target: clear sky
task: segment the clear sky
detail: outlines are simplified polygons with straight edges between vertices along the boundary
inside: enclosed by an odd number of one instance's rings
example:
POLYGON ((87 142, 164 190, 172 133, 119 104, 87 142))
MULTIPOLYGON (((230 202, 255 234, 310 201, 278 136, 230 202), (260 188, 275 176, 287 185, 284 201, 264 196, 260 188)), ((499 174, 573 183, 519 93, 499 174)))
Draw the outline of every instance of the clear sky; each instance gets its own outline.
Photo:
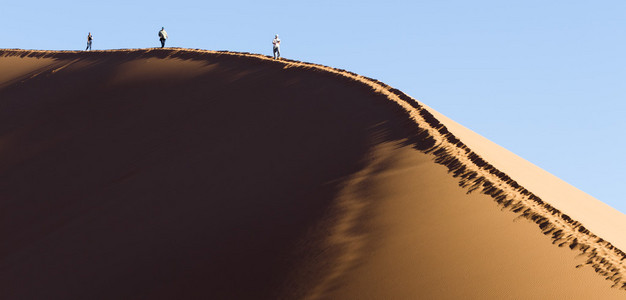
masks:
POLYGON ((164 25, 169 35, 168 46, 263 53, 270 55, 272 35, 279 33, 282 40, 281 50, 284 57, 342 68, 377 79, 398 88, 458 122, 552 173, 613 207, 626 212, 625 184, 622 176, 626 169, 624 132, 626 107, 626 0, 514 0, 344 1, 118 1, 50 1, 4 1, 0 8, 0 48, 84 50, 86 34, 91 31, 94 37, 93 49, 143 48, 159 46, 157 31, 164 25))

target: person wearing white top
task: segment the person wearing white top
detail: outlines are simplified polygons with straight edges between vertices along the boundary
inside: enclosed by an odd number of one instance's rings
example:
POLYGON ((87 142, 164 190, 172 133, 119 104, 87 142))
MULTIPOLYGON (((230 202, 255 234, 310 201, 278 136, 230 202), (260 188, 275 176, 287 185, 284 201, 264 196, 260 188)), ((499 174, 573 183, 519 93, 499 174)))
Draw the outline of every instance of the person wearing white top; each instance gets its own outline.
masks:
POLYGON ((165 42, 168 37, 166 31, 164 30, 164 26, 158 33, 160 40, 162 46, 160 47, 163 48, 165 44, 165 42))
POLYGON ((273 46, 273 51, 274 59, 280 59, 280 40, 278 34, 276 34, 275 37, 272 42, 273 46))

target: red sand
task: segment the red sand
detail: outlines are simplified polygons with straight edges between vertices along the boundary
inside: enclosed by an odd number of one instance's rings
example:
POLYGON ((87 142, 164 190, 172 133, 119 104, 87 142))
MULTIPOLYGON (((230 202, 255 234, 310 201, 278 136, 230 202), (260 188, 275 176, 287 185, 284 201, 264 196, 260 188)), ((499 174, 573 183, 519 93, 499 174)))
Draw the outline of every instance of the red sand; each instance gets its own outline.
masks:
POLYGON ((626 245, 620 233, 626 228, 626 217, 471 132, 411 98, 379 82, 344 71, 292 61, 276 61, 257 55, 175 49, 79 52, 0 50, 0 238, 0 299, 222 299, 329 298, 333 299, 510 298, 624 299, 624 253, 614 246, 626 245))

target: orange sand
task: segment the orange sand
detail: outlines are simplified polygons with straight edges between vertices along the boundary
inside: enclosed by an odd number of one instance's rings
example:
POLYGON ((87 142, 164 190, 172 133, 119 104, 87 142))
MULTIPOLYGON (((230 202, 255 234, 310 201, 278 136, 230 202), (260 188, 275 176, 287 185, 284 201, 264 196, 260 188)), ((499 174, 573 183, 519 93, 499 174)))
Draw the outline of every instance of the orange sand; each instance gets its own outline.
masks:
POLYGON ((261 55, 178 49, 150 49, 82 52, 0 50, 0 238, 0 298, 7 299, 295 299, 625 299, 624 257, 626 221, 625 216, 400 92, 377 81, 340 70, 294 61, 275 61, 261 55))

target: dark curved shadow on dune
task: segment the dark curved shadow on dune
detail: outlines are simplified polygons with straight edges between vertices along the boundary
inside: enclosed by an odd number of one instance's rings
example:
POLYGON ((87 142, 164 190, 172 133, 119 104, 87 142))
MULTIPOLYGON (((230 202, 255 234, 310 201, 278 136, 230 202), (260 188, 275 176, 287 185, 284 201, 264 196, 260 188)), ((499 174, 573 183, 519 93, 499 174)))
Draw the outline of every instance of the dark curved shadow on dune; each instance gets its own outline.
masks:
MULTIPOLYGON (((272 298, 288 270, 292 267, 288 258, 299 239, 327 209, 341 179, 358 170, 370 145, 370 135, 393 117, 384 96, 370 97, 368 89, 330 77, 283 69, 282 65, 224 56, 215 57, 211 71, 181 80, 171 74, 144 82, 112 83, 123 63, 144 58, 165 58, 171 54, 167 51, 148 52, 53 54, 59 60, 69 59, 71 65, 59 70, 53 68, 0 90, 0 136, 5 136, 0 164, 0 226, 2 267, 0 279, 4 297, 55 298, 183 298, 209 291, 213 298, 272 298)), ((176 59, 192 59, 196 53, 189 52, 176 59)))

